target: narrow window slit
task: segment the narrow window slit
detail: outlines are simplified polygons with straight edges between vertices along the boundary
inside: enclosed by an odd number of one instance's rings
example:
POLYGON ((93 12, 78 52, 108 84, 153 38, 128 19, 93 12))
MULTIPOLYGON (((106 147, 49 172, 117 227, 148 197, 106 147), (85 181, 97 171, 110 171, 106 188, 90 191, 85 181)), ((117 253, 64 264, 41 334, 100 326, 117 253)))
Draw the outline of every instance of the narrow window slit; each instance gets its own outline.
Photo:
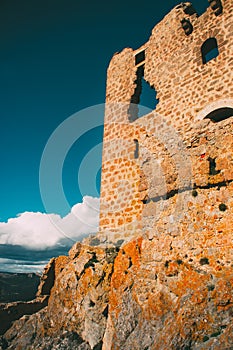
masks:
POLYGON ((216 163, 215 158, 208 157, 210 158, 208 158, 209 164, 209 175, 216 175, 220 173, 220 170, 216 170, 216 163))
POLYGON ((135 64, 136 66, 141 63, 145 61, 145 50, 142 51, 137 54, 136 53, 135 60, 135 64))
POLYGON ((135 148, 134 153, 134 158, 137 159, 139 158, 139 143, 137 139, 134 139, 135 148))

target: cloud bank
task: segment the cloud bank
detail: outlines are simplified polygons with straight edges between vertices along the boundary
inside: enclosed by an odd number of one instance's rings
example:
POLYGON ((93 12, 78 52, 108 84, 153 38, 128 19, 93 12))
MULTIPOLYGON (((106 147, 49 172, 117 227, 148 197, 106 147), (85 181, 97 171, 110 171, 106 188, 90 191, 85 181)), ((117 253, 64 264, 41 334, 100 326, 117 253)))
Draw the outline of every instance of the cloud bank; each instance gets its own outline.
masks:
POLYGON ((49 249, 58 246, 70 246, 73 241, 77 241, 90 234, 98 232, 99 218, 99 198, 94 198, 89 196, 85 196, 82 203, 79 203, 73 206, 70 213, 63 218, 56 214, 48 214, 37 212, 25 212, 19 215, 15 218, 10 219, 6 222, 0 222, 0 245, 11 245, 20 246, 28 249, 37 250, 49 249))

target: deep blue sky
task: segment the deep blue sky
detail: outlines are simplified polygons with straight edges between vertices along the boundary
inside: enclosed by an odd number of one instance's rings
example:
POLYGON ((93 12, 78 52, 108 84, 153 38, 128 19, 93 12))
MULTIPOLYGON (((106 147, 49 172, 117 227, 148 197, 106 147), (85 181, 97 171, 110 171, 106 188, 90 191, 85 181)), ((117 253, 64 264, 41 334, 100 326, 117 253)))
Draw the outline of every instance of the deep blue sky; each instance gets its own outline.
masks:
MULTIPOLYGON (((48 138, 60 123, 74 113, 84 108, 104 102, 106 71, 112 55, 126 47, 138 48, 148 40, 152 28, 169 10, 180 2, 175 0, 159 1, 146 0, 142 2, 137 0, 100 1, 58 0, 2 0, 0 4, 0 104, 1 130, 0 146, 1 152, 0 193, 0 222, 25 211, 44 211, 39 189, 39 167, 41 155, 48 138)), ((101 141, 102 131, 99 127, 75 145, 68 156, 64 168, 64 190, 71 205, 81 201, 81 195, 77 187, 77 171, 79 164, 86 152, 101 141)), ((208 0, 194 0, 193 4, 200 14, 208 5, 208 0)))

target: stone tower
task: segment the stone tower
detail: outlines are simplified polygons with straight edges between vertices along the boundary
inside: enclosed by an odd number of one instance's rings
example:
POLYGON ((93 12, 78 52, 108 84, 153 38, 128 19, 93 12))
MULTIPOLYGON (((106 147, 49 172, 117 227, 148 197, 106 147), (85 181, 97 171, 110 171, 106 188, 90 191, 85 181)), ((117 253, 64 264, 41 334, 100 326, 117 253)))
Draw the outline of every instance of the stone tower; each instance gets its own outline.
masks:
MULTIPOLYGON (((232 44, 233 22, 233 11, 232 0, 209 0, 210 6, 199 18, 190 3, 183 3, 172 10, 153 30, 149 41, 136 51, 128 48, 113 57, 108 70, 102 176, 100 224, 100 233, 74 245, 68 256, 53 259, 47 267, 35 303, 48 302, 48 306, 31 316, 26 315, 16 322, 0 340, 0 349, 52 349, 153 350, 226 350, 233 349, 233 193, 233 89, 232 82, 233 48, 232 44), (154 89, 154 110, 140 109, 139 104, 146 83, 154 89), (50 273, 54 276, 54 286, 43 295, 50 273)), ((4 315, 17 316, 16 309, 5 308, 4 315)), ((30 302, 20 307, 32 307, 30 302)))
POLYGON ((201 247, 217 254, 214 248, 232 246, 233 162, 232 154, 233 146, 232 129, 233 113, 233 69, 233 26, 232 22, 233 12, 232 0, 209 1, 209 8, 199 17, 191 3, 182 3, 174 8, 162 21, 155 26, 147 43, 135 51, 129 47, 114 55, 108 68, 107 81, 105 123, 102 172, 100 224, 100 233, 111 241, 120 243, 139 235, 150 239, 161 235, 172 238, 173 245, 193 250, 201 247), (138 106, 143 89, 142 84, 143 79, 156 92, 155 107, 153 111, 145 109, 144 115, 138 117, 138 106))

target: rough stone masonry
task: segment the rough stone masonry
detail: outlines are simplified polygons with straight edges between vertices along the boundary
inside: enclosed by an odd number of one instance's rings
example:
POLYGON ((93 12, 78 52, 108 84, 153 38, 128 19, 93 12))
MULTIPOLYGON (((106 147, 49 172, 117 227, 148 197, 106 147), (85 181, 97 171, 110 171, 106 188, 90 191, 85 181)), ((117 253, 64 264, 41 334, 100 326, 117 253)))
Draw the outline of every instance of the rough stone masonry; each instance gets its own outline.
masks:
POLYGON ((228 350, 233 349, 233 244, 232 240, 233 220, 232 216, 233 206, 233 87, 232 83, 233 47, 233 0, 209 0, 209 6, 206 12, 199 17, 190 3, 183 3, 174 8, 153 30, 148 42, 136 51, 127 48, 113 56, 108 69, 101 194, 100 231, 96 236, 74 246, 67 257, 56 258, 48 267, 42 280, 39 293, 45 289, 49 274, 55 277, 53 286, 49 286, 48 306, 31 316, 27 315, 18 320, 2 337, 2 349, 38 349, 171 350, 228 350), (143 91, 143 79, 156 93, 157 103, 154 110, 139 116, 138 107, 143 91))
MULTIPOLYGON (((105 128, 101 194, 101 212, 100 231, 114 241, 121 238, 132 237, 136 232, 148 234, 168 230, 182 231, 186 227, 185 238, 195 230, 195 220, 201 226, 216 231, 216 224, 224 214, 217 207, 224 200, 220 194, 224 192, 229 202, 231 197, 231 183, 233 176, 232 145, 233 88, 232 79, 233 52, 232 39, 233 30, 232 15, 232 1, 218 2, 222 12, 216 10, 216 1, 211 1, 208 10, 199 18, 190 3, 183 3, 172 10, 153 30, 148 42, 136 51, 127 48, 113 57, 108 69, 107 80, 105 128), (147 83, 157 92, 156 97, 159 102, 153 112, 137 118, 136 103, 140 103, 140 80, 144 77, 147 83), (183 27, 184 20, 190 24, 192 31, 187 35, 183 27), (206 63, 206 57, 213 52, 217 51, 217 56, 206 63), (177 211, 183 211, 183 207, 187 210, 181 222, 177 211), (196 189, 197 197, 192 196, 192 189, 196 189), (201 214, 197 215, 197 209, 202 206, 201 214), (135 148, 138 152, 135 158, 135 148), (132 100, 134 105, 130 107, 132 100)), ((229 220, 230 203, 228 203, 228 210, 225 214, 229 220)))

